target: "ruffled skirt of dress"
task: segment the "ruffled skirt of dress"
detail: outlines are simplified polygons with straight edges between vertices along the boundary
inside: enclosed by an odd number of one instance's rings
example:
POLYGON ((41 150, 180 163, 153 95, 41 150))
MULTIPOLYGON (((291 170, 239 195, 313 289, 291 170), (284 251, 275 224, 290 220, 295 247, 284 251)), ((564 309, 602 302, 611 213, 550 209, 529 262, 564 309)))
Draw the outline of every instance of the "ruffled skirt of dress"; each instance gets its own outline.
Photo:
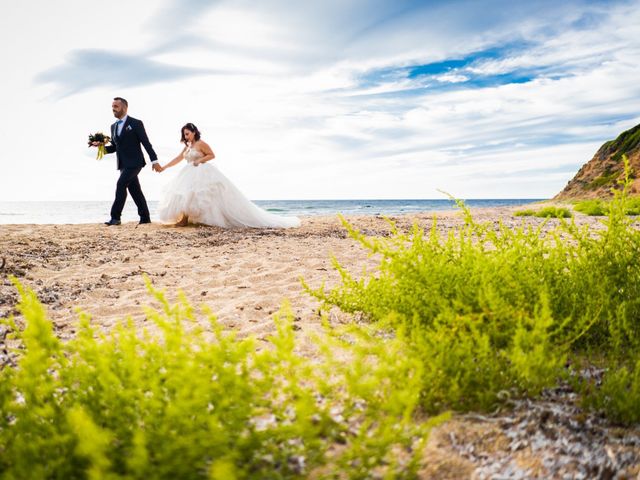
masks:
POLYGON ((213 165, 206 163, 198 166, 187 164, 165 188, 164 194, 158 208, 159 217, 161 221, 171 223, 179 222, 183 215, 188 215, 190 222, 229 228, 235 227, 278 228, 298 227, 301 221, 296 217, 287 217, 272 214, 260 208, 248 199, 213 165))

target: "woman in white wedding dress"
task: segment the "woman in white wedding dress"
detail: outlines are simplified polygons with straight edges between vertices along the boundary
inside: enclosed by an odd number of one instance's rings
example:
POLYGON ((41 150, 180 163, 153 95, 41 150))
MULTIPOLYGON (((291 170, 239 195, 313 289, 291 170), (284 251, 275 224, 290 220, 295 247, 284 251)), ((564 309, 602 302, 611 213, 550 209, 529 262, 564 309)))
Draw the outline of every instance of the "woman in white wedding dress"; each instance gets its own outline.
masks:
POLYGON ((201 134, 194 124, 188 122, 181 130, 181 140, 186 146, 179 155, 164 166, 160 167, 160 172, 177 164, 184 159, 188 163, 166 187, 158 212, 160 220, 180 226, 186 226, 189 222, 218 226, 226 228, 235 227, 278 228, 298 227, 301 221, 296 217, 285 217, 272 214, 260 208, 248 199, 213 165, 208 162, 216 157, 209 145, 200 138, 201 134))

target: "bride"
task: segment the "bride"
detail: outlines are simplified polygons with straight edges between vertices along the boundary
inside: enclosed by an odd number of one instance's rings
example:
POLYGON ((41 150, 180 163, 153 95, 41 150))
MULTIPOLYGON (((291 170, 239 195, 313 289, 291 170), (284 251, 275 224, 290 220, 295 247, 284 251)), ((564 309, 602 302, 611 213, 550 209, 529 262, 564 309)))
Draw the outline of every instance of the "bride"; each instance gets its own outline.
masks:
POLYGON ((300 220, 296 217, 285 217, 272 214, 260 208, 248 199, 213 165, 208 162, 216 157, 209 145, 201 139, 201 133, 193 123, 188 123, 181 128, 181 140, 185 145, 183 151, 175 158, 165 165, 160 167, 161 171, 176 165, 184 159, 188 163, 167 186, 158 211, 160 219, 165 222, 174 223, 178 226, 186 226, 189 222, 224 227, 274 227, 279 228, 296 227, 300 225, 300 220))

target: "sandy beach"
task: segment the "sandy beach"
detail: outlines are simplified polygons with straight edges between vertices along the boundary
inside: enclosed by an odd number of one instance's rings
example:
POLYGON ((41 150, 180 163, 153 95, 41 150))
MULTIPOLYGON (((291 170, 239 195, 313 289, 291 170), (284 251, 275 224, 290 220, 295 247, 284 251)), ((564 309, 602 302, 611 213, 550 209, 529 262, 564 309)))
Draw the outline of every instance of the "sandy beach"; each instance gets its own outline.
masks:
MULTIPOLYGON (((170 300, 175 300, 180 289, 194 305, 206 304, 224 325, 243 334, 261 335, 272 331, 271 316, 287 298, 302 330, 318 324, 317 302, 303 290, 300 279, 304 278, 311 287, 318 287, 323 281, 329 287, 339 280, 331 264, 332 255, 353 273, 375 268, 376 262, 347 234, 337 217, 303 217, 301 227, 293 229, 226 229, 204 226, 190 226, 182 228, 156 223, 145 225, 126 223, 118 227, 108 227, 101 224, 59 225, 0 225, 0 256, 5 259, 0 288, 0 316, 5 316, 14 311, 16 293, 7 276, 13 275, 36 292, 47 308, 61 336, 71 335, 77 316, 74 309, 80 307, 93 315, 96 324, 108 328, 119 319, 129 315, 137 322, 145 321, 141 305, 154 304, 144 285, 143 274, 147 274, 155 287, 165 290, 170 300)), ((517 207, 473 210, 475 220, 518 225, 524 220, 512 215, 517 207)), ((348 217, 350 223, 368 235, 387 235, 390 227, 384 217, 374 216, 348 217)), ((434 213, 389 217, 403 230, 416 222, 427 230, 431 228, 434 213)), ((442 233, 463 222, 460 211, 437 212, 438 228, 442 233)), ((579 216, 578 222, 597 223, 592 217, 579 216)), ((543 220, 529 217, 524 222, 539 224, 543 220)), ((552 227, 558 220, 551 220, 547 226, 552 227)))
MULTIPOLYGON (((331 255, 352 272, 374 269, 376 264, 356 242, 349 238, 337 217, 308 217, 302 219, 302 227, 294 229, 225 229, 202 226, 176 227, 159 224, 139 225, 130 222, 114 228, 101 225, 0 225, 0 255, 6 262, 0 273, 0 317, 15 313, 16 293, 8 278, 13 275, 36 292, 48 309, 59 337, 73 337, 78 307, 91 313, 95 323, 107 331, 121 318, 131 315, 138 326, 146 324, 142 305, 158 306, 146 291, 143 274, 148 275, 155 287, 165 290, 170 300, 175 300, 178 290, 182 291, 193 305, 205 305, 217 314, 223 325, 242 334, 264 338, 274 330, 272 316, 286 298, 291 304, 302 349, 312 332, 319 332, 318 302, 302 290, 301 277, 312 287, 335 285, 340 280, 331 263, 331 255)), ((458 418, 433 433, 427 458, 430 466, 424 478, 469 478, 478 467, 491 474, 486 458, 493 457, 499 464, 513 460, 509 440, 499 424, 501 418, 467 417, 458 418), (488 456, 475 458, 474 453, 486 451, 488 456)), ((512 226, 543 223, 543 219, 513 216, 518 207, 472 210, 475 220, 512 226)), ((370 235, 388 235, 389 226, 383 217, 364 216, 347 219, 357 228, 370 235)), ((402 230, 416 222, 427 230, 432 226, 434 212, 391 217, 402 230)), ((460 211, 437 212, 437 228, 443 233, 463 223, 460 211)), ((517 463, 530 467, 541 464, 541 454, 523 450, 518 453, 517 463)), ((576 223, 598 226, 599 219, 577 214, 576 223)), ((521 415, 536 423, 535 408, 526 407, 521 415)), ((348 321, 348 315, 336 313, 330 319, 335 322, 348 321)), ((544 228, 553 228, 559 221, 552 218, 544 228)), ((585 439, 584 449, 592 448, 585 439)))

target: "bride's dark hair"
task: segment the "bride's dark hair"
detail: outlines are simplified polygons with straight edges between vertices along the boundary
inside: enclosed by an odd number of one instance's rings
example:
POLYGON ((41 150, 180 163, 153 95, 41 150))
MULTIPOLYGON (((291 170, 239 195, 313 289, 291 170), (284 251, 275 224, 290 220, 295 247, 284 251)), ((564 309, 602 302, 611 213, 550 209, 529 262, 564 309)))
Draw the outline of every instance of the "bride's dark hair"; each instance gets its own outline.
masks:
POLYGON ((194 138, 196 142, 200 140, 201 136, 201 134, 197 127, 192 123, 186 123, 181 129, 181 142, 186 144, 187 143, 184 135, 184 130, 186 129, 193 133, 194 133, 194 138))

